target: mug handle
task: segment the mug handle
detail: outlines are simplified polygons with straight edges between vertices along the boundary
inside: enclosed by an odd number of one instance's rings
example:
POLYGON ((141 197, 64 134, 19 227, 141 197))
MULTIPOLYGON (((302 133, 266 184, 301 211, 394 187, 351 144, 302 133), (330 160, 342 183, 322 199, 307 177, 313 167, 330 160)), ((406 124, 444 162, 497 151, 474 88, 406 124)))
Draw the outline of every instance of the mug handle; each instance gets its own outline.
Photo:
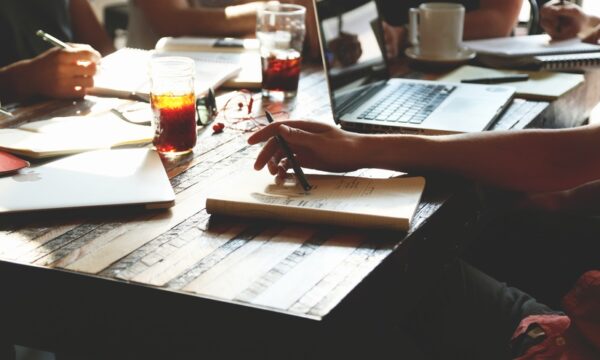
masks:
POLYGON ((410 8, 409 11, 409 24, 408 28, 409 32, 409 42, 414 46, 418 46, 419 42, 418 26, 419 24, 419 16, 420 12, 418 8, 410 8))

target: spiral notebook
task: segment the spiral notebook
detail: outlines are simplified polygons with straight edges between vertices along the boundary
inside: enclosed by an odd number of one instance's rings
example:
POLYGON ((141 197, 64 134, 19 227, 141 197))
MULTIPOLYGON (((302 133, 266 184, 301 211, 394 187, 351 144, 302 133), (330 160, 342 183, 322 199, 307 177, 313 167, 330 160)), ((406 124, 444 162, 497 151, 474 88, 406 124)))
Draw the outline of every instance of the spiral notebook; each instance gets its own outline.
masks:
POLYGON ((560 41, 554 41, 546 34, 540 35, 507 37, 481 40, 468 41, 464 42, 465 46, 477 52, 479 62, 490 67, 503 68, 512 68, 536 70, 578 70, 593 67, 600 66, 600 45, 588 44, 576 38, 560 41))
POLYGON ((571 54, 551 55, 537 56, 534 58, 536 62, 542 70, 578 70, 596 67, 600 67, 600 51, 595 53, 571 54))

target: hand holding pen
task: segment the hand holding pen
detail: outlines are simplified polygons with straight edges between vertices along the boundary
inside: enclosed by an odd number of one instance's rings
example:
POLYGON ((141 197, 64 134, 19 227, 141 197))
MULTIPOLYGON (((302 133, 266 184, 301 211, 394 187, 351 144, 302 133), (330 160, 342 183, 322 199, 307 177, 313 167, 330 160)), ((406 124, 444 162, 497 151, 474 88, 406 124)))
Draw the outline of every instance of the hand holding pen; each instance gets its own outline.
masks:
MULTIPOLYGON (((291 166, 299 183, 305 192, 312 190, 312 185, 308 182, 304 173, 297 161, 294 154, 285 140, 279 135, 275 135, 274 137, 277 143, 281 148, 283 152, 291 166)), ((269 111, 265 110, 265 114, 267 119, 269 123, 273 123, 273 118, 269 111)))
POLYGON ((580 31, 584 30, 585 25, 588 21, 588 17, 579 6, 568 1, 561 0, 557 2, 552 2, 542 7, 540 14, 540 27, 551 36, 553 40, 564 40, 576 37, 580 31))
POLYGON ((275 175, 278 183, 283 182, 288 176, 288 171, 293 165, 274 136, 281 136, 293 151, 294 157, 298 165, 307 168, 340 173, 353 171, 373 164, 373 154, 362 150, 360 142, 363 137, 356 134, 347 132, 337 127, 319 121, 291 120, 283 120, 270 124, 254 133, 248 138, 248 143, 252 145, 261 143, 265 143, 254 164, 254 169, 259 170, 267 167, 270 173, 275 175))
POLYGON ((96 72, 96 65, 101 56, 97 51, 87 45, 74 45, 68 44, 41 31, 36 33, 41 39, 50 43, 55 47, 43 53, 31 61, 26 72, 24 70, 22 82, 29 86, 30 96, 42 96, 56 98, 81 98, 86 94, 86 88, 93 87, 93 77, 96 72))

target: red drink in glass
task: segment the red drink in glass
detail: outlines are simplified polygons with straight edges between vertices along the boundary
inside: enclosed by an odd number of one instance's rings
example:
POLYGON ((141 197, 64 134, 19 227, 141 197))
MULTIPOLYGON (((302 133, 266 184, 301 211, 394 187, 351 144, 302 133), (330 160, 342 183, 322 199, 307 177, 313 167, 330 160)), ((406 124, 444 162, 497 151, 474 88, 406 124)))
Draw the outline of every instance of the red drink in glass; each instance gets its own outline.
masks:
POLYGON ((273 53, 266 57, 262 56, 262 90, 269 92, 274 91, 283 92, 287 96, 291 96, 295 95, 297 91, 300 74, 302 57, 299 52, 292 50, 292 51, 273 53))
POLYGON ((179 95, 163 94, 151 96, 151 100, 152 108, 154 113, 156 126, 153 144, 160 153, 165 153, 178 154, 190 152, 197 142, 195 96, 193 94, 179 95))
POLYGON ((262 63, 262 93, 264 97, 289 98, 295 96, 297 92, 301 66, 301 52, 303 48, 306 27, 305 20, 306 8, 300 5, 269 2, 266 6, 257 11, 256 30, 256 36, 260 43, 260 51, 262 63))

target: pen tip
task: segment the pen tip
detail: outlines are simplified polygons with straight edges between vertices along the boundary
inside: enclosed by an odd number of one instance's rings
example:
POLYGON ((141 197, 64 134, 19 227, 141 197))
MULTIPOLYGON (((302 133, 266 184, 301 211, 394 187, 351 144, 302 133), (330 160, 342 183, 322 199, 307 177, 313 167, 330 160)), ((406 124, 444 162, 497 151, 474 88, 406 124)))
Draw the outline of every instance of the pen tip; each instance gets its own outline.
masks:
POLYGON ((44 34, 45 33, 41 30, 37 30, 36 35, 39 36, 43 36, 44 34))

